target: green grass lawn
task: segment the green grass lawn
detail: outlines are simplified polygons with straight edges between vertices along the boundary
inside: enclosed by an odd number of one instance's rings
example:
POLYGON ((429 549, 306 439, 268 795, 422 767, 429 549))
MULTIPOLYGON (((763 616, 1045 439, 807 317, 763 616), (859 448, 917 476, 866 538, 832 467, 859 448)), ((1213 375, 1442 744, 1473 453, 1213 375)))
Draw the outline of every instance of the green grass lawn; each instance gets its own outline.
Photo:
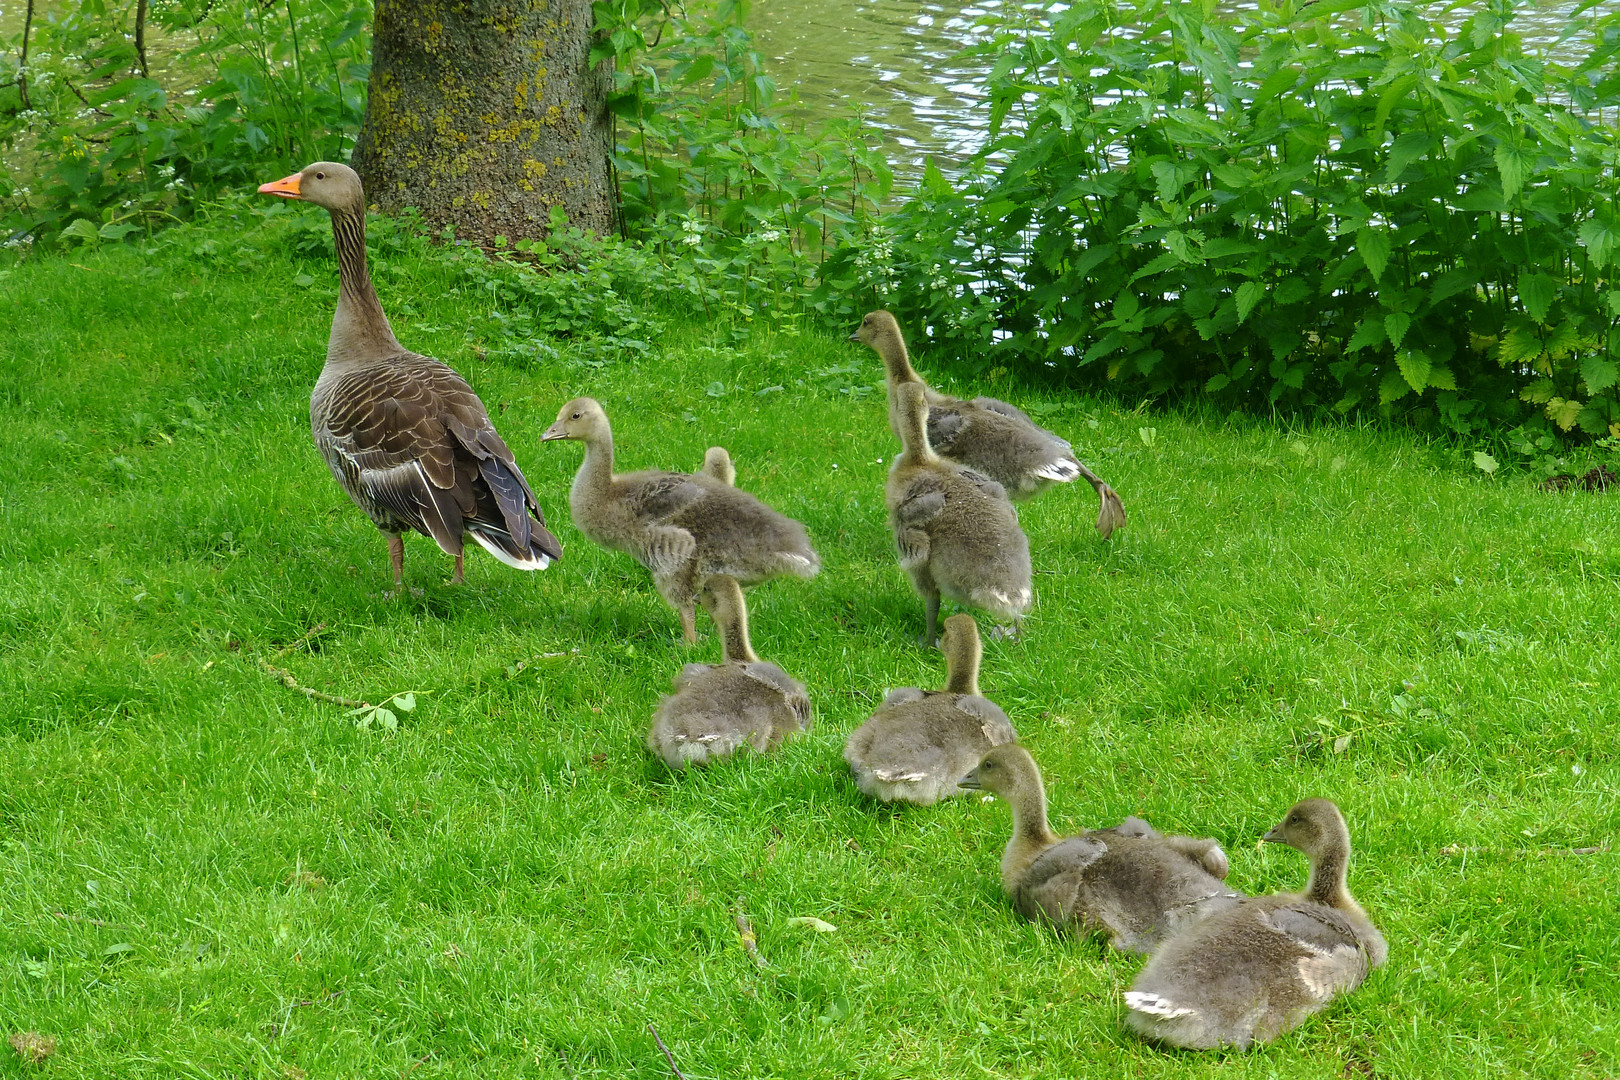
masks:
MULTIPOLYGON (((406 580, 423 594, 390 601, 384 541, 330 479, 310 443, 306 414, 336 291, 332 261, 294 262, 274 248, 250 268, 126 247, 41 259, 0 276, 0 421, 8 432, 0 551, 0 1028, 58 1038, 44 1073, 68 1077, 670 1077, 650 1022, 688 1077, 1613 1076, 1620 1067, 1616 722, 1620 717, 1620 497, 1544 494, 1524 477, 1479 474, 1459 451, 1381 429, 1283 427, 984 386, 1037 411, 1125 498, 1131 525, 1106 544, 1091 529, 1097 502, 1082 484, 1025 505, 1038 591, 1023 641, 987 642, 982 690, 1004 707, 1045 769, 1057 828, 1108 825, 1128 813, 1226 844, 1235 887, 1258 893, 1302 885, 1304 858, 1255 843, 1296 798, 1324 794, 1343 807, 1357 848, 1350 885, 1390 941, 1390 961, 1358 992, 1271 1046, 1248 1054, 1166 1054, 1125 1033, 1120 996, 1142 962, 1019 921, 1001 898, 996 866, 1011 825, 1004 806, 967 798, 929 809, 881 810, 857 795, 840 758, 844 740, 893 686, 939 684, 939 657, 914 645, 923 611, 894 562, 881 501, 890 437, 875 356, 828 333, 758 333, 740 345, 716 327, 675 322, 646 357, 599 364, 561 343, 561 361, 528 369, 477 358, 489 303, 437 263, 380 259, 379 289, 404 342, 456 365, 490 405, 567 551, 549 572, 520 575, 471 550, 465 587, 445 586, 451 562, 423 537, 407 540, 406 580), (682 662, 720 656, 712 633, 692 652, 638 565, 586 543, 568 524, 566 494, 581 448, 536 441, 564 400, 598 396, 615 422, 620 467, 697 467, 708 444, 729 446, 743 486, 807 525, 826 566, 816 581, 770 583, 750 598, 755 649, 809 685, 817 723, 780 752, 674 778, 642 746, 654 707, 682 662), (262 661, 327 694, 373 701, 411 689, 419 704, 389 736, 270 678, 262 661), (762 968, 741 947, 736 912, 752 920, 762 968), (801 915, 830 921, 833 933, 788 923, 801 915)), ((0 1076, 36 1074, 0 1045, 0 1076)))

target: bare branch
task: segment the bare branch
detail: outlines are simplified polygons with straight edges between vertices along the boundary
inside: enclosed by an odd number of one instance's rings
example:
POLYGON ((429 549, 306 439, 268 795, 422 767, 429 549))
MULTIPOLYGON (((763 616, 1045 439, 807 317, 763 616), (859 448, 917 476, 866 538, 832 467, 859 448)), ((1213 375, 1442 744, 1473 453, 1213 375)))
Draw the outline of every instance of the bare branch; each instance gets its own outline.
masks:
POLYGON ((272 665, 261 659, 257 662, 261 668, 284 685, 299 692, 312 699, 328 702, 350 708, 376 708, 372 703, 325 693, 308 687, 301 686, 290 672, 272 665))
POLYGON ((652 1035, 657 1045, 664 1055, 677 1080, 688 1080, 677 1066, 672 1054, 659 1036, 653 1025, 649 1022, 646 1027, 652 1035))

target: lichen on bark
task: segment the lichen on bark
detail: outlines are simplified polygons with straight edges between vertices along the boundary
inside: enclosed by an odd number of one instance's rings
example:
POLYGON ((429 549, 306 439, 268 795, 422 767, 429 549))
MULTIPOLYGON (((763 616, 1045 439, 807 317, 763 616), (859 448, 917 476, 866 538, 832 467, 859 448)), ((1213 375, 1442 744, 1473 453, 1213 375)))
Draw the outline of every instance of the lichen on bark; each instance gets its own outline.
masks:
POLYGON ((605 65, 589 66, 593 14, 589 0, 378 0, 375 9, 373 56, 366 119, 351 161, 366 185, 369 201, 386 213, 415 205, 433 227, 454 226, 457 235, 487 247, 500 235, 512 240, 544 236, 553 206, 562 206, 571 224, 606 234, 615 224, 611 169, 612 125, 606 102, 612 78, 605 65))

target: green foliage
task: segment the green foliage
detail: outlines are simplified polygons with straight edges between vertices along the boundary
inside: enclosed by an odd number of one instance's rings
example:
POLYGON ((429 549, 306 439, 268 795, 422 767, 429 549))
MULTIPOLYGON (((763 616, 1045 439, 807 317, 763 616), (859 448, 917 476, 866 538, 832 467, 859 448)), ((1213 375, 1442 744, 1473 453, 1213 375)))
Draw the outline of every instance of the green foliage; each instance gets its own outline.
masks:
POLYGON ((316 159, 345 159, 362 118, 369 65, 369 0, 155 3, 144 31, 149 56, 142 58, 133 45, 135 0, 75 0, 53 17, 36 16, 29 37, 28 62, 19 79, 20 39, 1 43, 8 55, 0 62, 0 145, 11 165, 0 165, 0 230, 32 239, 96 242, 189 216, 199 199, 210 199, 223 188, 259 183, 316 159))
POLYGON ((1419 6, 1381 2, 1285 4, 1221 15, 1210 1, 1082 0, 1017 6, 983 17, 988 39, 972 52, 993 65, 988 88, 993 134, 972 171, 955 184, 934 173, 891 224, 902 238, 894 299, 913 326, 932 326, 934 354, 1022 367, 1094 386, 1114 380, 1138 394, 1207 393, 1228 404, 1394 411, 1464 434, 1517 426, 1591 435, 1620 431, 1616 378, 1620 341, 1620 186, 1614 128, 1594 120, 1620 105, 1620 15, 1581 14, 1560 46, 1580 57, 1567 65, 1527 51, 1514 29, 1514 4, 1491 0, 1453 33, 1428 20, 1419 6))
MULTIPOLYGON (((776 319, 782 310, 802 310, 829 254, 838 249, 881 251, 886 239, 874 222, 894 180, 860 114, 815 124, 791 120, 792 99, 782 102, 742 23, 746 6, 739 0, 674 9, 648 0, 605 0, 594 5, 600 41, 591 55, 600 63, 612 58, 616 77, 610 103, 619 127, 615 158, 625 232, 678 255, 693 267, 702 308, 748 323, 768 305, 776 319)), ((857 314, 885 270, 875 264, 865 280, 840 280, 838 291, 822 290, 813 308, 842 317, 857 314)))

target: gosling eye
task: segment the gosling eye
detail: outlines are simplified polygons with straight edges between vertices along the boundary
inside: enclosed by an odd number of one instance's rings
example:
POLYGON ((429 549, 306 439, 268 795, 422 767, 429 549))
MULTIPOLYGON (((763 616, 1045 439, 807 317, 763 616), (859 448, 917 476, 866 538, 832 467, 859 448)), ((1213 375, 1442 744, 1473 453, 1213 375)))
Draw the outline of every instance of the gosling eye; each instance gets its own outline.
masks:
POLYGON ((582 417, 582 412, 575 412, 570 418, 576 420, 582 417))
POLYGON ((315 175, 315 179, 320 180, 324 180, 324 172, 320 172, 318 171, 315 175))

